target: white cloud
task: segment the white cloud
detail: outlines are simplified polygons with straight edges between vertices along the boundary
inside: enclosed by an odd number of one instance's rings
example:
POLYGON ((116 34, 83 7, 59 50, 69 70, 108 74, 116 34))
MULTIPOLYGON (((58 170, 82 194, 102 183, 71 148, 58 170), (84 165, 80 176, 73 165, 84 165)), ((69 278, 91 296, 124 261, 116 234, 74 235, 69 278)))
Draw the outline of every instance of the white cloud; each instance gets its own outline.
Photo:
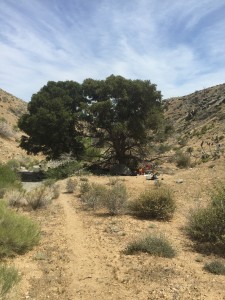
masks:
POLYGON ((225 7, 222 0, 204 0, 200 1, 192 0, 182 1, 176 0, 172 2, 168 0, 122 0, 101 0, 97 1, 79 0, 75 1, 69 0, 63 2, 59 0, 52 1, 46 0, 1 0, 0 31, 0 87, 25 100, 29 101, 32 94, 37 92, 48 80, 73 80, 81 82, 86 78, 103 79, 112 74, 121 75, 127 78, 148 79, 157 84, 164 97, 183 95, 205 87, 221 83, 224 77, 225 55, 223 50, 225 45, 224 34, 225 21, 222 17, 225 12, 225 7), (217 11, 221 14, 220 18, 215 18, 217 11))

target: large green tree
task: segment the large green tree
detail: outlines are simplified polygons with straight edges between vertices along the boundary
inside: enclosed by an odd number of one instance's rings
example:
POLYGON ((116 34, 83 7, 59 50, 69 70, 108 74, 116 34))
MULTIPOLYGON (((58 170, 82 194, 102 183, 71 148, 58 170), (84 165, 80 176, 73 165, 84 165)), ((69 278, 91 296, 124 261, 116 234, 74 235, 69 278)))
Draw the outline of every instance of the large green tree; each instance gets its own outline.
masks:
POLYGON ((37 93, 33 95, 28 105, 28 113, 22 116, 19 120, 18 124, 20 129, 24 131, 26 135, 22 135, 20 146, 29 153, 42 153, 46 155, 50 158, 59 158, 61 154, 70 153, 75 157, 79 157, 83 153, 82 137, 81 139, 82 133, 79 118, 82 103, 84 99, 82 95, 82 88, 80 84, 74 81, 56 82, 50 81, 37 93))
POLYGON ((149 133, 157 130, 162 120, 161 99, 161 93, 157 91, 156 86, 147 80, 129 80, 119 76, 112 75, 104 80, 99 80, 87 79, 82 83, 83 93, 88 103, 83 111, 87 122, 89 125, 89 131, 95 140, 96 146, 105 148, 104 157, 113 163, 125 164, 130 166, 134 165, 141 153, 143 153, 143 148, 148 143, 149 133))

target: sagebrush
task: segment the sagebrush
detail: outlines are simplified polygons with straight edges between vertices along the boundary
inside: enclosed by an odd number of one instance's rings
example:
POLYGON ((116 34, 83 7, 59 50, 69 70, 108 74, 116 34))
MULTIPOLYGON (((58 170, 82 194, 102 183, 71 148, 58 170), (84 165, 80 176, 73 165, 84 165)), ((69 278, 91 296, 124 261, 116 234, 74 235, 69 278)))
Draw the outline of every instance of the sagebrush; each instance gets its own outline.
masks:
POLYGON ((69 193, 73 193, 76 189, 78 185, 78 183, 77 179, 68 178, 66 182, 66 192, 69 193))
POLYGON ((124 251, 123 250, 124 254, 131 255, 136 253, 141 252, 147 253, 151 255, 169 258, 171 258, 175 257, 176 253, 175 249, 171 246, 170 242, 167 240, 165 236, 161 235, 162 236, 152 235, 147 235, 146 237, 139 239, 136 240, 128 244, 124 251))
POLYGON ((0 164, 0 198, 2 198, 7 189, 12 188, 22 189, 22 184, 19 177, 18 176, 14 170, 10 168, 11 167, 5 164, 0 164))
POLYGON ((175 201, 172 191, 168 188, 164 187, 158 187, 160 188, 155 187, 155 188, 147 190, 140 195, 137 199, 130 201, 128 208, 131 213, 139 217, 150 219, 167 220, 171 219, 176 208, 175 201))
POLYGON ((28 218, 24 216, 18 214, 11 210, 7 208, 5 203, 2 201, 0 201, 0 221, 1 219, 0 226, 0 257, 9 256, 16 254, 22 254, 31 249, 39 242, 40 236, 40 231, 38 225, 28 218))
POLYGON ((225 275, 225 264, 220 261, 215 260, 209 263, 205 264, 204 269, 209 272, 217 275, 225 275))
POLYGON ((225 189, 223 183, 219 183, 212 189, 211 194, 211 201, 207 207, 197 209, 190 214, 188 222, 186 229, 189 236, 196 242, 195 247, 200 248, 207 249, 213 252, 219 251, 223 256, 225 249, 225 189))

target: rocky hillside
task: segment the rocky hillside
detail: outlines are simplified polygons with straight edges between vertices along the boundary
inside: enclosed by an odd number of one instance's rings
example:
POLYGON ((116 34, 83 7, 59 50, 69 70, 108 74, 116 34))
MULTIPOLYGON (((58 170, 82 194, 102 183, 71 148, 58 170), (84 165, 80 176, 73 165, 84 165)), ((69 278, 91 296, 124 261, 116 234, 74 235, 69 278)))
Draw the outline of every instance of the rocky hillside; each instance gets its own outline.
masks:
POLYGON ((211 153, 219 147, 222 151, 224 141, 225 133, 225 84, 221 84, 216 86, 201 90, 185 96, 167 99, 164 103, 164 109, 166 121, 173 127, 173 132, 171 135, 170 141, 174 146, 176 144, 185 146, 186 148, 191 147, 200 153, 204 152, 211 153))
POLYGON ((1 89, 0 90, 0 162, 3 162, 13 158, 17 158, 22 156, 26 156, 26 154, 23 150, 18 147, 18 142, 21 134, 17 127, 17 122, 19 117, 26 112, 27 108, 27 103, 22 100, 17 98, 1 89))

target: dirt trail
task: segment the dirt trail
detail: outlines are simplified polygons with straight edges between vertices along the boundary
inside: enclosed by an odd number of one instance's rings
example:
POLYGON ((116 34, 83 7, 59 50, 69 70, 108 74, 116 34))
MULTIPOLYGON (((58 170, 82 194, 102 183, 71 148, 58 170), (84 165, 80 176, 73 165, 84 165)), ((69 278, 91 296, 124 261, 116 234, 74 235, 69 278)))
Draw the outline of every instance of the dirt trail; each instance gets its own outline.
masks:
POLYGON ((71 285, 71 295, 72 299, 84 299, 86 300, 95 298, 96 299, 133 299, 128 290, 121 289, 118 281, 113 280, 113 270, 111 266, 107 266, 107 255, 106 250, 102 249, 96 242, 96 237, 92 236, 91 228, 86 228, 75 209, 72 205, 72 201, 74 201, 74 196, 66 194, 61 198, 61 203, 64 209, 65 215, 65 230, 64 234, 67 236, 68 246, 70 253, 70 271, 72 276, 71 285))

